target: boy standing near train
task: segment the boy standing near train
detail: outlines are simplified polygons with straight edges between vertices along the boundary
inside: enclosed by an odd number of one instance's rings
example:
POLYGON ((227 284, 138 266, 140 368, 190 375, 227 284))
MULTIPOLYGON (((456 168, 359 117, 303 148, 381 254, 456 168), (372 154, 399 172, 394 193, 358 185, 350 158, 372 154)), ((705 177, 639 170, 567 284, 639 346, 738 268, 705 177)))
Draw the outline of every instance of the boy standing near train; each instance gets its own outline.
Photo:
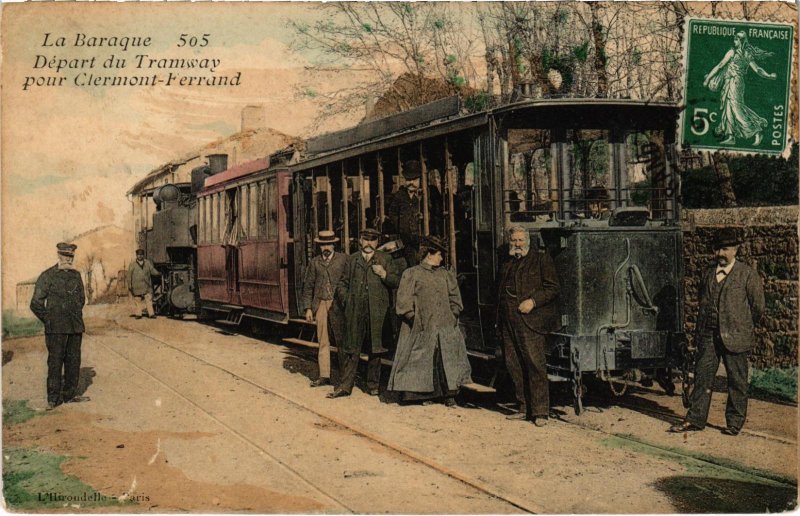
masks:
POLYGON ((305 314, 306 322, 316 322, 317 339, 319 344, 318 357, 319 377, 311 383, 311 387, 330 385, 330 341, 329 316, 332 306, 336 287, 340 279, 346 263, 346 255, 336 252, 334 246, 339 240, 333 231, 325 230, 320 231, 314 242, 319 245, 320 254, 314 257, 307 267, 304 279, 301 301, 305 314))
POLYGON ((390 290, 398 287, 400 278, 392 259, 388 254, 377 250, 380 233, 376 230, 368 228, 361 231, 359 241, 360 251, 348 256, 343 273, 336 290, 335 298, 344 314, 344 335, 339 347, 340 380, 334 391, 327 396, 331 399, 350 395, 354 384, 362 346, 369 357, 366 384, 368 394, 377 396, 379 392, 381 355, 387 351, 386 345, 392 337, 390 314, 390 290))

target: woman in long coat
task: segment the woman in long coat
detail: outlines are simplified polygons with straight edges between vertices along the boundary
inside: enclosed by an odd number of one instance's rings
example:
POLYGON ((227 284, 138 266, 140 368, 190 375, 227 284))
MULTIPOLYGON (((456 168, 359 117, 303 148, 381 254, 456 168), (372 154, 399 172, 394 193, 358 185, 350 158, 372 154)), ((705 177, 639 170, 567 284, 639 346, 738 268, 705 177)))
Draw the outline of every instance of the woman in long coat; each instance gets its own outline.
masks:
POLYGON ((389 390, 404 392, 404 401, 441 399, 449 406, 455 406, 455 396, 460 386, 471 382, 471 370, 467 356, 464 338, 458 326, 458 318, 463 306, 455 275, 441 265, 446 246, 437 237, 424 237, 421 242, 421 254, 424 258, 419 265, 408 269, 403 273, 397 293, 396 311, 403 321, 388 386, 389 390))

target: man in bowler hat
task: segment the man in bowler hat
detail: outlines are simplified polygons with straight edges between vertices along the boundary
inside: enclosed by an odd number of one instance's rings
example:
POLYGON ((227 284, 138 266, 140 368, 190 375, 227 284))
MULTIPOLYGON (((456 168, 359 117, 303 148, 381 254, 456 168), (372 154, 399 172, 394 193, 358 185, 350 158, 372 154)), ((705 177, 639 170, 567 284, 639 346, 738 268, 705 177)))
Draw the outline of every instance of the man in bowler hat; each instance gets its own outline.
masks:
POLYGON ((348 256, 343 272, 335 293, 335 299, 344 314, 344 334, 338 350, 340 370, 340 379, 333 392, 328 394, 328 398, 336 398, 350 395, 354 384, 362 346, 368 356, 367 385, 367 393, 375 396, 379 394, 381 355, 387 351, 387 345, 392 337, 390 313, 390 290, 398 287, 400 278, 392 259, 387 253, 377 250, 380 233, 374 229, 368 228, 361 231, 359 238, 360 251, 348 256))
POLYGON ((314 257, 308 265, 304 279, 301 301, 306 321, 316 323, 317 339, 319 343, 318 355, 319 377, 311 383, 312 388, 330 384, 330 348, 329 315, 331 311, 335 291, 345 266, 346 258, 344 254, 336 252, 334 246, 339 240, 333 231, 324 230, 319 232, 315 242, 320 247, 320 254, 314 257))
POLYGON ((45 324, 45 340, 48 353, 47 398, 49 411, 63 402, 77 402, 86 401, 90 398, 78 395, 77 391, 81 361, 81 348, 82 334, 85 330, 82 315, 82 309, 85 303, 84 287, 80 273, 72 266, 77 245, 60 242, 57 246, 58 263, 42 273, 36 281, 34 294, 30 304, 31 311, 45 324))
POLYGON ((404 253, 408 266, 414 266, 419 262, 418 253, 419 247, 421 212, 420 203, 420 180, 422 168, 420 162, 416 160, 410 160, 403 163, 402 174, 405 182, 392 197, 386 211, 387 218, 383 227, 383 232, 397 234, 404 246, 404 253))
POLYGON ((726 410, 726 427, 722 432, 727 435, 738 435, 745 422, 748 398, 748 353, 755 345, 754 327, 760 320, 765 308, 765 300, 762 282, 757 272, 737 259, 736 255, 741 241, 733 228, 723 228, 715 235, 713 246, 716 263, 705 272, 700 283, 699 309, 695 337, 698 355, 695 367, 694 388, 690 396, 690 406, 684 422, 672 426, 669 430, 676 433, 702 430, 706 425, 714 380, 721 358, 726 368, 728 395, 726 410))

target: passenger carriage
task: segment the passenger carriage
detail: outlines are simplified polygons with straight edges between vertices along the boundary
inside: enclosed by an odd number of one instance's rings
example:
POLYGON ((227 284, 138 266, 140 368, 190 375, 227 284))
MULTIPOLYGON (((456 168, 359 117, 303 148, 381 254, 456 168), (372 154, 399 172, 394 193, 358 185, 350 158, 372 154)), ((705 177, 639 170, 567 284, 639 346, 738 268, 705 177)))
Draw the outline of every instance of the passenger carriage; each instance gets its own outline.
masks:
POLYGON ((302 319, 297 302, 305 268, 315 251, 312 238, 323 228, 336 231, 345 253, 355 250, 358 232, 367 226, 381 228, 391 195, 402 185, 402 163, 413 158, 422 162, 420 233, 446 237, 449 243, 448 263, 456 270, 465 308, 460 321, 471 357, 496 365, 500 354, 495 332, 496 279, 500 265, 507 255, 504 231, 511 223, 528 229, 534 247, 553 256, 561 282, 561 329, 548 336, 548 369, 552 380, 571 380, 579 412, 583 377, 588 374, 604 380, 637 380, 660 372, 663 385, 670 389, 669 370, 686 366, 682 295, 682 252, 674 137, 678 110, 674 104, 602 99, 529 99, 477 113, 464 114, 457 98, 449 98, 401 114, 307 140, 304 149, 288 149, 264 159, 241 164, 208 178, 198 196, 198 284, 202 309, 234 324, 250 319, 288 323, 302 319))

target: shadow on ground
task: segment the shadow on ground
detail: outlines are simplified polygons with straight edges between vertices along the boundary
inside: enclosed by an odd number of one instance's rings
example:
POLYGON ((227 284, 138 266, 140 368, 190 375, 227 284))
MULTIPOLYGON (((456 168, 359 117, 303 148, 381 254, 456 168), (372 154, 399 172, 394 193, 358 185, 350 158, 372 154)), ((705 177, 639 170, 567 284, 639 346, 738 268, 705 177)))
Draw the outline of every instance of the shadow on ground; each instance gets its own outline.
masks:
POLYGON ((668 496, 678 512, 685 513, 767 513, 793 510, 796 506, 797 488, 784 485, 759 483, 740 480, 693 476, 674 476, 658 480, 654 486, 668 496))

